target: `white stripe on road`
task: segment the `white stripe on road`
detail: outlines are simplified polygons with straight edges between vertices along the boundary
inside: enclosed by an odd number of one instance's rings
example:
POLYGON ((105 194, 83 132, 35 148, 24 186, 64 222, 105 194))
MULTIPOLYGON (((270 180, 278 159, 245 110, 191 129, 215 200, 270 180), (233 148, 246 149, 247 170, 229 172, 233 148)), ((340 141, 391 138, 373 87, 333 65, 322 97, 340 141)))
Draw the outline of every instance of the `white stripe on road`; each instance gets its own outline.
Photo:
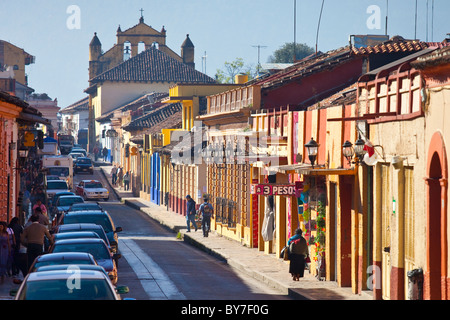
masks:
POLYGON ((166 300, 164 299, 180 300, 184 300, 187 298, 178 289, 174 283, 169 278, 163 270, 132 240, 121 237, 119 241, 120 243, 120 251, 134 271, 141 283, 144 289, 151 299, 166 300))

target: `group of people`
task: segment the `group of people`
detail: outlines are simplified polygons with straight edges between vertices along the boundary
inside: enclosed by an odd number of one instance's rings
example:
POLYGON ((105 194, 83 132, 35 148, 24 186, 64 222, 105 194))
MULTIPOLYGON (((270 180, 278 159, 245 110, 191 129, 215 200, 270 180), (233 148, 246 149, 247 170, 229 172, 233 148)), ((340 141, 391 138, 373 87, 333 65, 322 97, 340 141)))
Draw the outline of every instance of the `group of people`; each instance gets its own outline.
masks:
POLYGON ((24 277, 27 275, 29 269, 35 258, 44 253, 53 242, 53 238, 50 234, 49 229, 51 225, 45 204, 38 198, 32 208, 33 212, 24 226, 20 224, 18 217, 13 217, 8 225, 5 221, 0 222, 0 281, 4 280, 6 276, 18 276, 21 271, 24 277))
POLYGON ((211 222, 211 218, 213 218, 213 207, 208 201, 208 197, 204 195, 204 202, 199 207, 197 212, 196 203, 189 194, 186 196, 187 204, 187 212, 186 216, 187 226, 187 232, 190 232, 191 226, 191 222, 197 232, 198 228, 195 218, 197 214, 202 218, 202 229, 204 237, 208 237, 210 230, 211 222))
POLYGON ((111 175, 111 182, 114 187, 118 186, 117 185, 121 188, 123 187, 126 192, 130 189, 130 173, 128 170, 124 175, 124 172, 123 167, 119 165, 117 166, 114 164, 112 168, 110 173, 111 175))
POLYGON ((92 151, 94 155, 95 161, 97 161, 100 156, 102 157, 103 161, 107 162, 108 154, 109 153, 107 148, 106 147, 106 146, 101 149, 96 143, 92 151))
MULTIPOLYGON (((291 274, 294 281, 299 281, 299 279, 303 277, 307 259, 309 255, 308 250, 308 245, 306 240, 302 235, 302 229, 297 229, 294 236, 290 237, 288 241, 290 266, 289 264, 289 273, 291 274)), ((210 230, 211 222, 211 218, 213 218, 213 206, 208 201, 208 196, 203 197, 204 202, 197 208, 196 203, 189 194, 186 197, 187 203, 186 214, 187 232, 191 232, 191 222, 197 232, 198 228, 196 220, 196 215, 200 216, 202 220, 203 237, 207 237, 210 230)))

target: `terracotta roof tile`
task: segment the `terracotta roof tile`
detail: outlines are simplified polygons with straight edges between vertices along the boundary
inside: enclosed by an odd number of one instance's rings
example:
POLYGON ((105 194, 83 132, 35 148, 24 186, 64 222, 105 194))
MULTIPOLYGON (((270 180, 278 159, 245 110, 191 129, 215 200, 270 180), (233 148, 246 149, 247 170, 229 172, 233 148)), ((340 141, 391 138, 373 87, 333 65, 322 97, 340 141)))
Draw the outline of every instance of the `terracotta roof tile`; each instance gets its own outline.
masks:
POLYGON ((186 83, 186 82, 195 83, 215 83, 215 80, 208 76, 171 57, 165 53, 151 46, 150 48, 114 67, 91 79, 91 83, 106 81, 126 81, 159 82, 186 83))

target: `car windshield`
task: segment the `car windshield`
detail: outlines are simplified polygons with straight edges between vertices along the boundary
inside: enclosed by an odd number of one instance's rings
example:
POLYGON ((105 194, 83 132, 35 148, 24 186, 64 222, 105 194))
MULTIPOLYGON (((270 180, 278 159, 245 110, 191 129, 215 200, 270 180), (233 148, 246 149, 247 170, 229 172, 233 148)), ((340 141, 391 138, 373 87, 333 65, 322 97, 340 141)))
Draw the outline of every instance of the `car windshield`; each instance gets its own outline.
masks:
POLYGON ((47 182, 47 189, 56 189, 67 190, 68 188, 67 183, 64 181, 63 181, 52 180, 47 182))
POLYGON ((89 159, 77 159, 77 164, 91 164, 91 160, 89 159))
POLYGON ((25 284, 20 296, 19 297, 20 300, 114 300, 115 298, 111 289, 105 280, 99 279, 85 279, 81 277, 79 285, 68 286, 68 279, 55 279, 35 281, 29 281, 25 284))
POLYGON ((93 223, 99 225, 101 225, 106 233, 114 231, 111 223, 106 214, 73 214, 71 215, 70 213, 64 216, 64 224, 85 223, 93 223))
POLYGON ((103 188, 103 185, 99 182, 89 182, 91 183, 86 183, 85 186, 85 188, 103 188))
POLYGON ((79 197, 71 197, 65 198, 61 197, 59 200, 59 206, 70 206, 75 203, 82 203, 83 201, 83 199, 79 197))
POLYGON ((109 259, 111 258, 109 251, 105 244, 103 242, 89 243, 60 243, 56 242, 54 246, 53 253, 64 252, 86 252, 92 254, 96 260, 109 259))
POLYGON ((69 175, 69 168, 65 167, 50 167, 49 169, 48 167, 49 174, 52 175, 60 176, 64 176, 64 177, 69 175))

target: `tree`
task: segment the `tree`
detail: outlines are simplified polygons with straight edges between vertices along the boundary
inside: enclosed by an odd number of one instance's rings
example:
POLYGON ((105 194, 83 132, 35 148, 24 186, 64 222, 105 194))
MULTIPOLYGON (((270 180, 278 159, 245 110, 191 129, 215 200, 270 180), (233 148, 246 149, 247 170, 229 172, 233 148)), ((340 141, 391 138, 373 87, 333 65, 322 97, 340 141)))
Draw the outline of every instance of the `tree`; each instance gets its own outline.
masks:
POLYGON ((247 74, 250 80, 254 78, 254 71, 252 66, 246 66, 242 58, 237 58, 231 62, 226 61, 224 64, 224 70, 217 68, 215 77, 216 81, 220 83, 234 83, 235 76, 239 74, 247 74))
MULTIPOLYGON (((286 43, 280 48, 273 53, 273 55, 269 56, 268 61, 270 63, 294 63, 294 43, 292 42, 290 43, 286 43)), ((296 44, 295 47, 296 48, 295 52, 296 60, 300 60, 314 53, 315 51, 314 49, 305 44, 296 44)))

